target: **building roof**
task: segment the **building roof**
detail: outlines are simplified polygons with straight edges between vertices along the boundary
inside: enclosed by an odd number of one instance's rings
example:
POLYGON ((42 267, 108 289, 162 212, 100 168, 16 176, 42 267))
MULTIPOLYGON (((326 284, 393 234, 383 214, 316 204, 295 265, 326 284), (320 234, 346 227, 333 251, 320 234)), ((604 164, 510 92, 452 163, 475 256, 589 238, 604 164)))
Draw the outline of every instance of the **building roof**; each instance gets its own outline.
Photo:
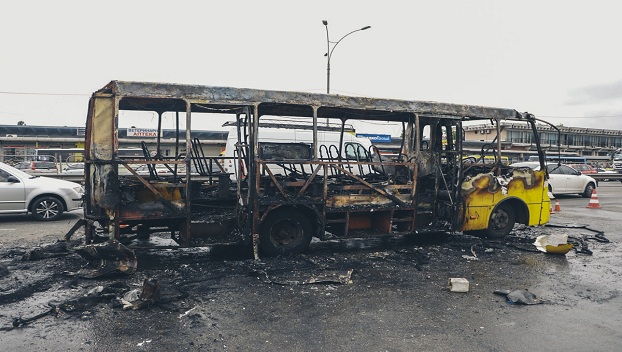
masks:
MULTIPOLYGON (((603 129, 597 128, 574 127, 559 125, 556 126, 562 134, 563 133, 589 134, 594 135, 622 135, 622 130, 603 129)), ((465 131, 469 131, 487 129, 494 129, 495 127, 490 124, 479 124, 475 125, 464 126, 465 131)), ((525 124, 513 123, 505 122, 501 122, 502 128, 509 129, 527 129, 530 127, 525 124)), ((537 124, 537 129, 540 131, 554 131, 553 127, 543 124, 537 124)))
MULTIPOLYGON (((85 127, 57 126, 39 126, 17 125, 0 125, 0 137, 12 136, 19 137, 45 137, 68 138, 84 138, 85 134, 85 127)), ((192 138, 198 138, 202 140, 219 140, 226 141, 228 132, 226 131, 216 131, 194 130, 190 133, 192 138)), ((175 129, 163 129, 163 134, 162 138, 170 139, 175 138, 175 129)), ((119 138, 127 138, 127 128, 119 128, 118 134, 119 138)), ((183 139, 183 135, 180 131, 180 138, 183 139)))

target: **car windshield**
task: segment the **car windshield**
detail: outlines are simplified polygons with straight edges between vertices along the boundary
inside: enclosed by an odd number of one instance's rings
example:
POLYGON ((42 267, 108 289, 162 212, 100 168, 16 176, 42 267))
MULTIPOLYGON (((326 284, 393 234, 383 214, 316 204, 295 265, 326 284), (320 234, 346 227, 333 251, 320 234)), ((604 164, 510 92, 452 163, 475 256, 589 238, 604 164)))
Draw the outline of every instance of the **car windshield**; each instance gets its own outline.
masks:
POLYGON ((3 169, 7 171, 12 174, 21 178, 34 178, 39 176, 34 176, 24 172, 20 170, 3 163, 2 164, 3 169))

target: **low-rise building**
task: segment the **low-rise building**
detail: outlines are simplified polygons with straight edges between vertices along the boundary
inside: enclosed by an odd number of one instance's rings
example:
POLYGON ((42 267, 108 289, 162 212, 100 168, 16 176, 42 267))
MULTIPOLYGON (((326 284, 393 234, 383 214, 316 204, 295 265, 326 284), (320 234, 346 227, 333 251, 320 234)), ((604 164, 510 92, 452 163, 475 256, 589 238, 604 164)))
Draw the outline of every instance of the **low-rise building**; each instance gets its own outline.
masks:
MULTIPOLYGON (((11 163, 22 161, 35 156, 42 149, 83 149, 85 144, 85 127, 8 125, 0 125, 0 161, 11 163)), ((149 150, 155 150, 157 143, 157 134, 150 138, 145 138, 145 132, 135 128, 119 128, 119 148, 141 148, 141 141, 145 141, 149 150)), ((227 137, 227 131, 192 131, 191 139, 198 138, 203 146, 206 154, 219 154, 224 148, 227 137)), ((175 150, 176 131, 172 129, 164 129, 160 139, 160 153, 164 156, 174 156, 185 152, 185 150, 175 150)), ((179 135, 180 140, 186 139, 184 135, 179 135)))
MULTIPOLYGON (((622 130, 614 130, 577 127, 570 127, 559 125, 554 127, 540 123, 538 127, 541 143, 547 154, 557 153, 558 147, 562 155, 569 155, 584 156, 587 160, 607 162, 615 150, 622 147, 622 130)), ((524 124, 516 124, 506 123, 499 126, 502 148, 511 151, 517 159, 524 160, 535 153, 535 143, 533 136, 524 124)), ((487 124, 465 126, 465 141, 491 143, 497 135, 497 127, 487 124)))

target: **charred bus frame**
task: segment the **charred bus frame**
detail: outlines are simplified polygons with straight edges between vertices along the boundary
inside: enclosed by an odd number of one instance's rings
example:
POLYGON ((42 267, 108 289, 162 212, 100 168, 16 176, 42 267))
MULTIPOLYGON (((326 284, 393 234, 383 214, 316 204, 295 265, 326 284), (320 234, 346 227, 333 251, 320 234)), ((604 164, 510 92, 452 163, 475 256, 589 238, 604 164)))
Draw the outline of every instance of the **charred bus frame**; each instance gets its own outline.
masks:
MULTIPOLYGON (((489 120, 498 126, 501 120, 527 123, 538 140, 534 116, 514 110, 467 105, 223 87, 135 82, 113 81, 91 96, 87 121, 85 164, 86 198, 85 205, 86 239, 90 243, 101 229, 116 240, 146 237, 155 232, 168 232, 177 245, 188 246, 227 242, 255 243, 257 249, 267 255, 297 253, 307 248, 312 236, 323 239, 330 234, 341 238, 412 233, 424 231, 465 231, 492 236, 503 236, 510 232, 515 222, 540 226, 548 221, 550 202, 547 193, 546 168, 511 170, 501 163, 500 139, 481 148, 481 160, 465 160, 462 124, 471 121, 489 120), (120 159, 117 133, 120 110, 156 113, 160 130, 164 113, 175 114, 177 128, 176 155, 165 157, 156 151, 144 150, 144 158, 120 159), (205 155, 200 141, 191 139, 192 118, 206 113, 229 114, 235 117, 237 132, 235 170, 225 170, 221 155, 205 155), (354 120, 401 124, 403 151, 395 158, 386 160, 375 149, 343 144, 345 123, 354 120), (263 116, 309 118, 314 143, 262 143, 260 121, 263 116), (341 122, 341 141, 336 145, 321 145, 317 137, 325 119, 341 122), (147 175, 135 172, 134 165, 146 165, 151 172, 147 175), (159 176, 155 167, 170 169, 169 176, 159 176), (486 154, 495 156, 495 163, 484 163, 486 154)), ((542 166, 543 155, 540 145, 536 143, 542 166)))

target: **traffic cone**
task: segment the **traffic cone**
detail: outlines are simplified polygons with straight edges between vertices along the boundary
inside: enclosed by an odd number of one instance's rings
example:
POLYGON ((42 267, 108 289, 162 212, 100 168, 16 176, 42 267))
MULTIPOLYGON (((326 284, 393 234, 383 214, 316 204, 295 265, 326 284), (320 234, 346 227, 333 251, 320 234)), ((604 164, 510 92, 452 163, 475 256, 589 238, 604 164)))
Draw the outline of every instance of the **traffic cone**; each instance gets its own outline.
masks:
POLYGON ((591 197, 587 207, 588 208, 598 209, 602 207, 600 205, 599 203, 596 191, 596 189, 593 189, 591 197))
POLYGON ((560 204, 558 199, 555 199, 555 209, 553 209, 557 212, 562 210, 561 209, 560 204))
POLYGON ((554 199, 554 196, 549 190, 548 195, 551 201, 550 204, 550 214, 555 214, 554 210, 553 205, 552 199, 554 199))

